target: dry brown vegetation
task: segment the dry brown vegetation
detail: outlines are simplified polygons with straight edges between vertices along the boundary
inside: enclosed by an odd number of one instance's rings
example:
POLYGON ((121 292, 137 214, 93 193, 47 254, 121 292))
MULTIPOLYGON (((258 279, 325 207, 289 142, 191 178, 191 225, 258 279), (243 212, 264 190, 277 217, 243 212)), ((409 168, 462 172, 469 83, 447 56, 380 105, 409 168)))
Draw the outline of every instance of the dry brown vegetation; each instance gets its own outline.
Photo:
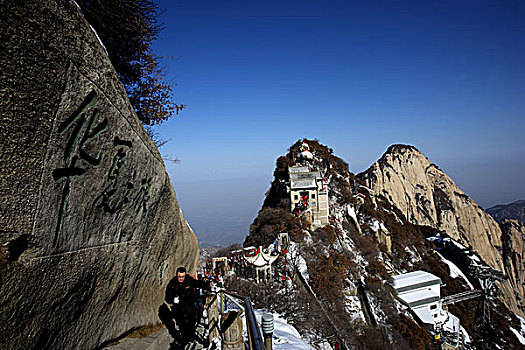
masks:
POLYGON ((246 238, 244 242, 244 246, 266 246, 272 243, 279 232, 288 232, 292 237, 298 232, 303 230, 306 226, 301 219, 296 217, 289 212, 279 208, 262 208, 257 217, 250 226, 250 234, 246 238))
POLYGON ((349 271, 354 264, 343 255, 335 251, 331 251, 327 257, 321 254, 315 254, 315 260, 309 263, 308 270, 311 277, 310 282, 312 288, 317 295, 322 298, 332 302, 343 297, 343 289, 345 285, 345 279, 349 271))
POLYGON ((176 114, 186 106, 173 102, 173 88, 175 84, 171 83, 165 79, 166 71, 159 56, 153 52, 153 44, 157 39, 164 28, 160 20, 161 10, 154 0, 130 0, 126 1, 114 0, 78 0, 77 2, 88 22, 93 26, 104 45, 112 64, 125 88, 131 103, 141 121, 146 125, 152 125, 159 124, 176 114))
POLYGON ((393 326, 395 331, 400 333, 399 334, 407 340, 411 349, 436 349, 436 347, 433 343, 432 337, 421 327, 407 316, 401 314, 398 321, 393 326))
POLYGON ((318 228, 313 232, 312 236, 314 237, 322 243, 328 246, 332 244, 336 241, 336 233, 333 227, 331 226, 325 226, 318 228))

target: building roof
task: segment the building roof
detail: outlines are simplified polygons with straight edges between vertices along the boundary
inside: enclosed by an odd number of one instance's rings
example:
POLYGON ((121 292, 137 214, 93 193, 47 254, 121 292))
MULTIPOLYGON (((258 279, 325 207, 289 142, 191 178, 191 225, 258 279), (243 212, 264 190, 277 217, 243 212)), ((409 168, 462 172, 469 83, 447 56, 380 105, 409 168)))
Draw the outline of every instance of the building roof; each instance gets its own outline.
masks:
POLYGON ((262 249, 260 249, 257 255, 250 257, 244 256, 245 259, 250 263, 257 267, 263 267, 261 266, 271 265, 278 257, 278 255, 273 255, 267 254, 262 251, 262 249))
POLYGON ((299 189, 316 188, 317 186, 315 178, 310 178, 312 179, 292 180, 291 179, 291 183, 290 188, 293 190, 299 189))
POLYGON ((321 179, 321 175, 319 171, 311 171, 309 167, 305 166, 295 166, 293 167, 289 167, 290 185, 291 189, 298 189, 317 188, 316 179, 321 179))
POLYGON ((290 178, 291 180, 310 179, 314 179, 320 181, 322 180, 322 177, 320 171, 309 171, 311 172, 300 173, 296 173, 290 174, 290 178))
POLYGON ((306 172, 302 172, 294 173, 290 173, 290 179, 296 180, 297 179, 319 178, 320 180, 321 176, 319 171, 310 171, 306 172))
POLYGON ((308 172, 310 171, 309 167, 305 166, 293 166, 288 168, 290 174, 293 173, 301 173, 308 172))
POLYGON ((398 294, 398 298, 405 304, 411 308, 414 308, 430 304, 436 302, 440 300, 440 295, 433 292, 429 290, 419 290, 417 291, 409 292, 402 294, 398 294))
POLYGON ((434 275, 424 271, 419 270, 412 272, 395 276, 392 277, 394 281, 393 286, 397 293, 402 293, 434 285, 440 285, 442 282, 440 278, 434 275))

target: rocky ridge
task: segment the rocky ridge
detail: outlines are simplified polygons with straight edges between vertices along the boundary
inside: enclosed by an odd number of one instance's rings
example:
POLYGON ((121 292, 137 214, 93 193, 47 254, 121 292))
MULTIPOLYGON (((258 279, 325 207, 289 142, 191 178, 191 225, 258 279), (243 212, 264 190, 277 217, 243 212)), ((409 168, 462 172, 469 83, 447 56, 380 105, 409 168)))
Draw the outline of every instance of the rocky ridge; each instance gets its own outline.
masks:
POLYGON ((519 200, 512 203, 503 205, 497 205, 487 209, 486 208, 486 212, 490 214, 496 221, 501 222, 504 220, 516 220, 522 223, 525 223, 525 200, 519 200))
POLYGON ((242 294, 251 295, 256 305, 282 313, 313 344, 320 347, 326 342, 342 344, 347 348, 374 348, 395 349, 406 348, 433 349, 432 338, 421 326, 405 306, 398 301, 392 289, 392 275, 424 269, 442 279, 441 296, 448 296, 481 288, 480 281, 470 270, 474 265, 489 269, 489 265, 506 272, 514 270, 515 279, 510 278, 499 286, 504 302, 490 298, 491 323, 485 324, 479 320, 483 318, 483 303, 480 297, 449 306, 449 311, 459 318, 470 339, 463 345, 470 349, 485 346, 514 349, 523 347, 512 330, 521 330, 518 315, 520 298, 511 290, 520 283, 522 249, 518 226, 511 225, 498 234, 498 225, 486 214, 478 213, 478 206, 456 187, 450 179, 413 147, 400 145, 392 147, 368 172, 356 176, 348 170, 348 164, 333 154, 333 150, 313 140, 300 140, 291 146, 287 154, 277 159, 273 182, 262 208, 250 229, 245 245, 270 245, 279 232, 288 232, 292 241, 287 257, 277 265, 275 274, 280 274, 279 266, 295 266, 291 284, 262 286, 234 279, 230 285, 242 294), (291 216, 286 185, 288 179, 287 168, 293 164, 311 167, 321 172, 329 191, 330 225, 313 229, 304 218, 291 216), (484 259, 474 248, 470 239, 483 241, 494 245, 483 251, 484 259), (487 222, 491 229, 471 233, 463 228, 467 224, 481 226, 487 222), (301 157, 302 142, 309 144, 312 157, 301 157), (384 192, 375 183, 384 184, 384 192), (490 338, 485 334, 498 334, 490 338))
MULTIPOLYGON (((429 226, 445 232, 453 239, 475 251, 490 267, 503 272, 510 278, 502 283, 506 305, 514 312, 521 316, 525 316, 525 296, 523 288, 524 275, 517 270, 508 268, 510 259, 522 267, 523 262, 521 254, 512 254, 503 248, 503 233, 499 224, 467 195, 442 171, 413 146, 392 145, 380 159, 364 172, 358 175, 375 193, 384 196, 401 211, 407 220, 414 224, 429 226)), ((509 230, 505 235, 508 241, 517 242, 521 239, 516 230, 509 230)))

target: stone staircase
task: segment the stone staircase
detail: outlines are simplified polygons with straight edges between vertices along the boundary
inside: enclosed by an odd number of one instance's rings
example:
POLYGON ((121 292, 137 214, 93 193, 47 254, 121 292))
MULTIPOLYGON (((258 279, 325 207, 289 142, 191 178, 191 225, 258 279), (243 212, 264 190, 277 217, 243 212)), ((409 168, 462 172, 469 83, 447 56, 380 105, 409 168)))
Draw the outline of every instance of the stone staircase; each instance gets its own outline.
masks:
POLYGON ((195 342, 188 344, 183 348, 180 347, 174 344, 174 340, 165 327, 151 335, 143 338, 134 338, 128 337, 104 347, 102 350, 190 350, 213 349, 215 346, 209 346, 208 333, 209 335, 207 321, 204 317, 199 323, 196 330, 196 336, 197 340, 195 342))

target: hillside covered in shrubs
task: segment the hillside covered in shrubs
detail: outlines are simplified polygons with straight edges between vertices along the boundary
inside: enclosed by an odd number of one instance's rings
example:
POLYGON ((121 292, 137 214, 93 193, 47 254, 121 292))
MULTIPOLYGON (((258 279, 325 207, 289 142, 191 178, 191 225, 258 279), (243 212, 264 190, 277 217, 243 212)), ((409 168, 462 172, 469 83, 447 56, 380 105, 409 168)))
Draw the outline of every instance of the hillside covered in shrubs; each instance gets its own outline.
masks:
MULTIPOLYGON (((482 288, 471 264, 472 256, 483 266, 483 262, 474 252, 455 244, 446 231, 411 223, 389 199, 368 187, 360 177, 351 173, 347 163, 333 154, 333 150, 315 140, 299 140, 289 149, 287 154, 278 158, 271 187, 268 191, 262 208, 250 228, 250 232, 244 242, 244 246, 267 246, 273 243, 280 232, 288 232, 291 241, 287 253, 276 262, 276 273, 272 281, 257 284, 252 280, 230 276, 226 282, 228 288, 244 295, 250 295, 257 307, 269 309, 280 313, 291 323, 316 347, 330 347, 365 349, 433 349, 449 340, 444 333, 436 344, 434 331, 420 322, 409 309, 397 299, 392 284, 392 276, 418 270, 429 272, 442 280, 441 297, 482 288), (304 217, 293 215, 290 210, 289 166, 306 166, 321 173, 328 186, 329 208, 329 225, 314 228, 304 217), (304 157, 301 152, 304 142, 308 145, 312 157, 304 157), (280 279, 282 268, 292 272, 289 280, 280 279), (462 274, 453 273, 453 268, 461 270, 462 274)), ((521 330, 520 320, 496 297, 486 298, 480 297, 449 305, 447 310, 458 318, 463 329, 462 342, 466 348, 482 348, 482 343, 494 349, 522 349, 514 330, 521 330), (481 322, 484 310, 490 312, 490 322, 481 322)))

